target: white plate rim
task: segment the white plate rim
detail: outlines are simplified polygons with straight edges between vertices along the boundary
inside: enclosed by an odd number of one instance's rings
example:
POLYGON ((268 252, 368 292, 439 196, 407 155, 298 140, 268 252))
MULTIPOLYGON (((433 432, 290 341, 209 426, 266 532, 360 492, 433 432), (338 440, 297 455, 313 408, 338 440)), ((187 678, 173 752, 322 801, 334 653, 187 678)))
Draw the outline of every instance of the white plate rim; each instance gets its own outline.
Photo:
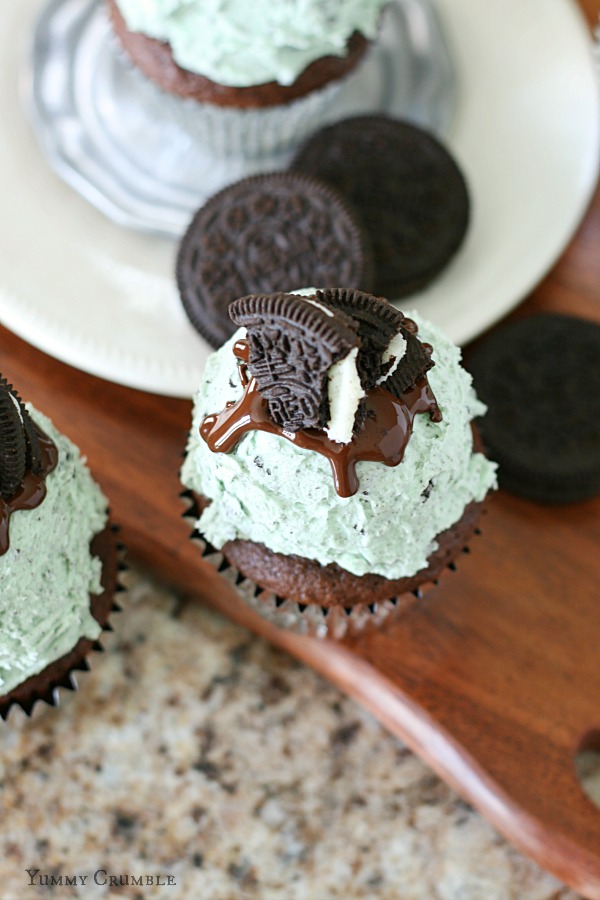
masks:
MULTIPOLYGON (((442 327, 455 342, 462 345, 483 332, 516 306, 546 274, 571 238, 587 208, 597 182, 600 153, 600 107, 590 33, 575 0, 541 0, 521 5, 518 0, 488 0, 484 11, 477 0, 436 0, 463 83, 459 85, 456 120, 447 141, 463 166, 472 187, 474 217, 465 245, 443 275, 427 290, 403 301, 403 308, 415 308, 442 327), (550 150, 565 152, 562 168, 536 169, 531 147, 522 147, 502 172, 499 167, 500 184, 494 184, 489 172, 494 156, 486 142, 485 126, 474 120, 475 112, 482 113, 482 94, 487 87, 495 105, 490 111, 497 129, 510 128, 515 104, 524 102, 520 92, 511 96, 511 78, 530 62, 522 52, 523 30, 536 21, 538 36, 532 61, 528 88, 535 113, 526 124, 538 138, 548 132, 555 137, 550 150), (505 247, 510 219, 524 210, 509 191, 523 164, 538 186, 546 186, 544 203, 531 206, 533 233, 513 234, 505 247), (556 92, 555 69, 557 56, 567 63, 578 103, 575 110, 568 90, 556 92), (492 28, 498 52, 511 50, 511 65, 501 69, 498 58, 489 53, 490 24, 504 23, 504 31, 492 28), (549 216, 546 208, 555 195, 560 203, 560 215, 549 216), (498 218, 505 227, 495 234, 498 218), (499 242, 506 257, 499 258, 499 242), (569 125, 568 143, 564 123, 569 125)), ((21 114, 7 88, 0 89, 0 108, 7 116, 7 133, 20 135, 14 146, 4 140, 3 169, 8 179, 18 177, 22 151, 34 187, 65 210, 65 219, 56 226, 68 230, 66 215, 76 214, 81 223, 79 235, 83 244, 99 246, 104 266, 114 250, 126 247, 119 262, 121 278, 128 279, 137 265, 143 285, 146 264, 156 277, 157 304, 165 302, 173 318, 169 326, 175 347, 168 361, 144 351, 143 334, 124 347, 99 338, 93 315, 88 334, 79 320, 67 324, 53 320, 57 305, 51 280, 58 270, 56 260, 42 260, 35 272, 28 271, 30 297, 21 296, 19 278, 9 257, 16 255, 21 264, 26 256, 22 241, 11 244, 0 229, 0 322, 38 348, 75 367, 127 386, 171 396, 189 397, 195 389, 209 348, 188 324, 177 305, 172 274, 173 248, 158 240, 139 235, 131 236, 89 209, 52 175, 23 122, 14 118, 21 114)), ((23 221, 32 223, 39 210, 32 205, 34 192, 24 188, 12 194, 5 212, 11 217, 17 208, 23 221)), ((39 8, 39 0, 21 0, 23 22, 39 8)), ((9 56, 15 66, 24 50, 24 36, 20 34, 20 44, 9 56)), ((96 267, 88 273, 90 279, 106 277, 106 272, 96 267)), ((0 21, 14 11, 10 3, 0 10, 0 21)), ((104 287, 87 279, 87 290, 104 287)), ((70 283, 61 269, 62 285, 70 283)), ((515 145, 523 137, 515 133, 515 145)))

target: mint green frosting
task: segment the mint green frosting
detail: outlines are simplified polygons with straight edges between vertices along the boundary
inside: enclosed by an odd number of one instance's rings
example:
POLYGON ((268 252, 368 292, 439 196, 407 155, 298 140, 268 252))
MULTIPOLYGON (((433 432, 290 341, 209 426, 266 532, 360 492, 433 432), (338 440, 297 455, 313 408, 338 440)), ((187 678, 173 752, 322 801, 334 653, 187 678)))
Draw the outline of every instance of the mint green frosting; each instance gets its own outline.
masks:
POLYGON ((254 431, 246 434, 232 453, 212 453, 198 432, 204 415, 222 411, 227 401, 239 398, 242 392, 231 347, 243 334, 242 330, 208 359, 202 384, 196 396, 187 456, 182 471, 182 483, 214 501, 199 518, 198 528, 217 549, 236 537, 262 543, 275 552, 305 556, 326 565, 333 562, 358 575, 377 573, 392 579, 412 575, 424 567, 436 544, 436 536, 460 519, 468 502, 481 500, 496 483, 496 465, 472 450, 471 420, 486 411, 472 389, 470 375, 460 366, 460 352, 434 325, 422 321, 416 313, 408 313, 419 324, 419 337, 433 345, 434 368, 427 375, 443 415, 443 422, 433 423, 427 415, 417 415, 403 460, 396 468, 373 462, 358 462, 359 491, 349 499, 337 496, 329 463, 319 454, 299 448, 280 436, 254 431))
POLYGON ((241 87, 276 81, 283 85, 290 85, 311 62, 326 55, 344 55, 348 38, 356 29, 369 39, 376 37, 381 11, 387 0, 122 0, 121 0, 116 0, 129 29, 169 42, 175 61, 183 68, 203 75, 221 84, 241 87))
POLYGON ((28 405, 32 417, 57 445, 59 453, 58 467, 46 477, 47 496, 35 510, 15 511, 10 518, 10 548, 0 559, 0 695, 4 694, 71 650, 81 637, 96 639, 102 630, 90 613, 90 593, 97 593, 100 587, 101 561, 91 556, 89 547, 92 537, 103 529, 107 519, 106 500, 93 480, 78 450, 72 442, 58 432, 47 418, 28 405))

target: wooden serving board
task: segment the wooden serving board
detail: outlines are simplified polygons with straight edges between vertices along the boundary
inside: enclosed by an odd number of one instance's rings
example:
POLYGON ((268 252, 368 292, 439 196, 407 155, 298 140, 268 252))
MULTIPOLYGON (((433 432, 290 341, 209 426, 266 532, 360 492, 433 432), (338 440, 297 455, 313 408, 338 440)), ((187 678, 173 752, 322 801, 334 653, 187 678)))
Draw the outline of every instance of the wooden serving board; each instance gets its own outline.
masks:
MULTIPOLYGON (((274 628, 244 605, 231 586, 204 561, 189 538, 189 526, 181 517, 178 474, 190 422, 191 404, 114 385, 75 370, 46 356, 0 327, 0 371, 82 448, 107 495, 131 556, 170 583, 211 603, 223 613, 308 663, 373 712, 524 852, 588 898, 600 898, 600 812, 584 794, 575 778, 574 755, 580 747, 600 749, 600 499, 568 507, 546 508, 500 493, 494 497, 482 525, 483 536, 472 540, 471 553, 460 558, 456 575, 446 571, 438 587, 382 632, 372 632, 337 643, 303 637, 274 628)), ((600 320, 600 191, 581 229, 559 264, 515 315, 541 310, 565 311, 600 320)), ((593 2, 584 4, 591 21, 593 2)))
MULTIPOLYGON (((114 385, 77 371, 41 353, 0 328, 0 371, 81 446, 107 495, 131 556, 177 587, 206 600, 227 615, 311 665, 367 707, 516 844, 540 864, 590 898, 600 898, 600 811, 585 797, 575 777, 573 756, 580 747, 600 748, 600 499, 568 507, 548 508, 498 493, 493 499, 471 553, 460 558, 457 573, 445 572, 439 586, 388 628, 338 643, 302 637, 274 628, 244 605, 227 582, 202 560, 183 519, 178 474, 190 422, 191 404, 114 385)), ((600 239, 600 191, 584 224, 562 261, 517 314, 543 309, 568 310, 600 321, 600 270, 596 248, 600 239)))

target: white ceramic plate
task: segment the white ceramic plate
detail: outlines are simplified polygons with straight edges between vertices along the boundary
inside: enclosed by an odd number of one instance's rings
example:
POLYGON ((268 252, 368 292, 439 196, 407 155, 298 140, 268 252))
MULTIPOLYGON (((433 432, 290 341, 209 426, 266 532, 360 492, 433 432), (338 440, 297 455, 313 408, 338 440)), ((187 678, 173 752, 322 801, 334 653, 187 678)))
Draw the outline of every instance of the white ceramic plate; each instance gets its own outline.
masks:
MULTIPOLYGON (((473 198, 473 218, 466 242, 455 260, 429 290, 404 302, 438 323, 458 344, 470 340, 516 305, 546 272, 570 238, 585 209, 596 182, 600 150, 600 110, 590 36, 573 0, 436 0, 457 71, 459 100, 447 142, 465 170, 473 198)), ((175 396, 192 395, 209 349, 188 323, 179 303, 172 274, 176 246, 171 242, 126 230, 103 217, 50 171, 24 118, 16 82, 35 16, 41 7, 39 0, 0 4, 0 57, 5 61, 4 78, 0 83, 0 112, 3 122, 0 163, 3 179, 0 222, 0 322, 39 348, 81 369, 130 386, 175 396)))

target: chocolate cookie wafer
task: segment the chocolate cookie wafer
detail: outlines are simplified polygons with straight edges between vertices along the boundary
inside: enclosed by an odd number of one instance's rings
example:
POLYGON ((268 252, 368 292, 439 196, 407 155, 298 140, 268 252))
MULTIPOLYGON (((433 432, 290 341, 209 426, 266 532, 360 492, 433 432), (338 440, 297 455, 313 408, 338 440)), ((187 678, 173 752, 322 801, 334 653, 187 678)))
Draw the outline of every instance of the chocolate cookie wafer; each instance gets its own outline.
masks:
POLYGON ((21 484, 27 470, 38 474, 40 470, 40 452, 38 438, 29 414, 15 390, 4 378, 0 378, 0 496, 6 500, 12 497, 21 484))
POLYGON ((372 256, 368 240, 358 218, 344 198, 333 188, 318 179, 298 173, 275 173, 255 176, 234 183, 213 197, 197 212, 181 242, 177 260, 176 275, 183 306, 192 324, 214 346, 218 348, 236 329, 228 314, 229 303, 244 295, 288 291, 309 285, 345 283, 368 289, 372 280, 372 256))
POLYGON ((480 426, 483 439, 489 452, 499 463, 499 483, 504 489, 533 500, 549 503, 565 503, 583 500, 600 493, 600 325, 574 317, 551 314, 540 314, 499 327, 467 359, 466 364, 472 373, 478 394, 489 408, 480 426))
POLYGON ((373 245, 376 270, 375 291, 391 298, 401 297, 423 288, 443 269, 461 245, 468 226, 470 204, 466 181, 458 165, 446 148, 431 134, 413 125, 381 116, 362 116, 338 122, 319 131, 299 150, 291 168, 321 178, 342 192, 359 212, 373 245))

